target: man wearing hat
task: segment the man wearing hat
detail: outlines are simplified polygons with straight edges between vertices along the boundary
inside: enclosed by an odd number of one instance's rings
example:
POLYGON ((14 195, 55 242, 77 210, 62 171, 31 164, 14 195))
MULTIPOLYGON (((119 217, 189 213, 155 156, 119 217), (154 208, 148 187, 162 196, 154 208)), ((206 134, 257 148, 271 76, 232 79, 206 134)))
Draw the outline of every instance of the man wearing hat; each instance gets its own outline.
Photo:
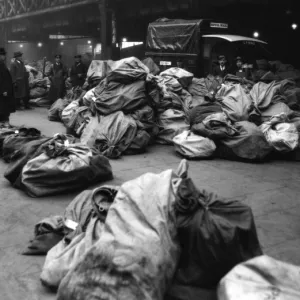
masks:
POLYGON ((56 56, 55 54, 55 62, 51 66, 49 73, 47 74, 51 82, 50 91, 49 89, 48 99, 53 103, 58 99, 64 97, 65 93, 65 82, 67 78, 67 70, 63 63, 61 61, 61 55, 57 54, 56 56))
POLYGON ((227 63, 226 57, 223 55, 219 55, 218 57, 218 61, 219 65, 214 67, 213 70, 213 74, 214 76, 218 76, 223 78, 224 77, 229 73, 228 66, 226 65, 227 63))
POLYGON ((15 102, 13 88, 13 83, 11 75, 5 63, 6 56, 6 52, 4 48, 0 48, 0 125, 5 126, 9 126, 9 117, 11 113, 15 112, 15 102))
POLYGON ((82 87, 85 82, 87 70, 86 66, 82 63, 81 59, 81 55, 75 55, 75 63, 72 67, 71 70, 70 75, 72 86, 73 87, 79 86, 82 87))
POLYGON ((29 74, 27 71, 22 58, 23 53, 18 51, 14 53, 14 60, 11 64, 10 68, 10 72, 12 77, 14 89, 14 94, 16 101, 17 105, 17 109, 21 109, 22 101, 25 108, 26 109, 30 109, 29 102, 29 74))

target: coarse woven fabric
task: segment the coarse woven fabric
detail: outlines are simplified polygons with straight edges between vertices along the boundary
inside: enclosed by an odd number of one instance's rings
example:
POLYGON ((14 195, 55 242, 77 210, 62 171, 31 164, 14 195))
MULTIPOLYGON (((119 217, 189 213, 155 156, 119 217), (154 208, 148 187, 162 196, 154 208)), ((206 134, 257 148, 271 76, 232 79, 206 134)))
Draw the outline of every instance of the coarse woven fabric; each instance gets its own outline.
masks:
POLYGON ((112 168, 107 158, 85 145, 79 144, 71 144, 64 147, 54 142, 52 145, 48 145, 44 153, 29 161, 24 167, 22 175, 22 187, 30 197, 40 197, 58 194, 76 190, 84 189, 93 183, 112 179, 112 168))
POLYGON ((101 115, 108 115, 118 111, 122 111, 125 113, 131 113, 147 104, 146 92, 145 85, 145 81, 136 81, 130 84, 125 84, 117 82, 108 82, 104 79, 94 90, 96 100, 90 103, 95 106, 95 110, 101 115))
POLYGON ((206 288, 211 288, 216 287, 220 279, 237 264, 262 254, 262 252, 258 238, 254 221, 254 217, 251 208, 239 201, 222 199, 215 194, 204 190, 198 190, 190 178, 185 178, 179 187, 175 206, 176 212, 176 221, 179 239, 182 249, 180 260, 175 277, 175 282, 184 285, 206 288))
POLYGON ((166 292, 172 281, 179 257, 180 250, 177 238, 176 221, 174 207, 177 190, 184 176, 187 176, 187 164, 184 160, 176 173, 171 170, 167 170, 159 174, 147 173, 122 185, 108 213, 103 233, 98 241, 85 255, 77 266, 68 273, 61 283, 58 292, 58 300, 77 300, 85 299, 94 300, 99 299, 99 295, 108 299, 131 300, 149 299, 154 300, 163 300, 166 292))

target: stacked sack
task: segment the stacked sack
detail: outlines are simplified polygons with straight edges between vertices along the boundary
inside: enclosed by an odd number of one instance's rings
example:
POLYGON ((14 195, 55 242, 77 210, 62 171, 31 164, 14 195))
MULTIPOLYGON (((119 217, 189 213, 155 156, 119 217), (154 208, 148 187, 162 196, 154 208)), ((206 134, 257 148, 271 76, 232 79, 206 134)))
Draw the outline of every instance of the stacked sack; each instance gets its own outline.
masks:
MULTIPOLYGON (((260 162, 272 157, 281 158, 287 158, 286 152, 295 159, 299 159, 299 122, 300 111, 299 107, 300 97, 295 82, 291 80, 274 81, 268 84, 261 82, 256 83, 227 74, 222 83, 210 92, 203 88, 203 80, 197 78, 188 89, 192 91, 203 91, 198 105, 190 110, 189 116, 192 134, 187 132, 174 138, 175 150, 185 157, 194 158, 203 158, 211 156, 213 152, 218 157, 231 160, 240 160, 248 162, 260 162), (215 147, 205 138, 214 141, 215 147), (199 83, 197 88, 195 82, 199 83)), ((213 78, 209 76, 207 80, 213 78)))
POLYGON ((189 129, 189 111, 192 106, 192 95, 187 91, 187 87, 192 83, 193 78, 193 74, 181 68, 171 68, 155 76, 151 74, 147 77, 147 88, 152 104, 155 108, 157 117, 157 123, 159 127, 159 131, 156 137, 156 142, 160 144, 173 144, 173 138, 178 134, 189 129))
POLYGON ((109 71, 96 87, 86 93, 82 100, 83 104, 89 108, 93 116, 82 132, 81 141, 89 145, 94 145, 102 153, 106 156, 112 158, 116 158, 125 153, 136 153, 144 151, 149 144, 155 130, 154 115, 153 109, 148 104, 146 89, 145 80, 149 70, 142 62, 132 57, 111 63, 109 67, 109 71))

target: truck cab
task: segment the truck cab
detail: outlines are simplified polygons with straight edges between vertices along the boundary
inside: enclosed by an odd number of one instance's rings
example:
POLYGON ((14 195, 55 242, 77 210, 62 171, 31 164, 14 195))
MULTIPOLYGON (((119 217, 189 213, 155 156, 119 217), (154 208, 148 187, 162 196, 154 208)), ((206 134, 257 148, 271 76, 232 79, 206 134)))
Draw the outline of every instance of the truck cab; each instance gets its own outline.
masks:
POLYGON ((255 67, 255 61, 261 59, 270 59, 271 54, 266 47, 267 43, 263 41, 241 35, 233 34, 235 28, 230 29, 230 23, 222 22, 207 19, 191 20, 180 20, 160 19, 149 24, 148 28, 146 46, 146 57, 151 57, 158 66, 163 70, 172 67, 181 67, 191 72, 198 77, 204 77, 211 73, 214 66, 217 62, 218 55, 226 55, 229 64, 233 64, 235 57, 239 56, 243 57, 244 62, 250 67, 255 67))

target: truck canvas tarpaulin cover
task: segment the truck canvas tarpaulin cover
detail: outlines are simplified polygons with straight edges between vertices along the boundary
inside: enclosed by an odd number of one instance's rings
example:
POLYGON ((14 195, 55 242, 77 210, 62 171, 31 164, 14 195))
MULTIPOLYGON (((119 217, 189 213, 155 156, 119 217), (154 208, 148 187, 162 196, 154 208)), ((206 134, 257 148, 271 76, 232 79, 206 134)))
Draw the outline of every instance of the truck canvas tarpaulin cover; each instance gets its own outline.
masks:
POLYGON ((200 25, 203 20, 171 20, 164 18, 149 24, 148 28, 147 41, 147 50, 163 52, 190 53, 196 54, 199 53, 200 31, 200 25))

